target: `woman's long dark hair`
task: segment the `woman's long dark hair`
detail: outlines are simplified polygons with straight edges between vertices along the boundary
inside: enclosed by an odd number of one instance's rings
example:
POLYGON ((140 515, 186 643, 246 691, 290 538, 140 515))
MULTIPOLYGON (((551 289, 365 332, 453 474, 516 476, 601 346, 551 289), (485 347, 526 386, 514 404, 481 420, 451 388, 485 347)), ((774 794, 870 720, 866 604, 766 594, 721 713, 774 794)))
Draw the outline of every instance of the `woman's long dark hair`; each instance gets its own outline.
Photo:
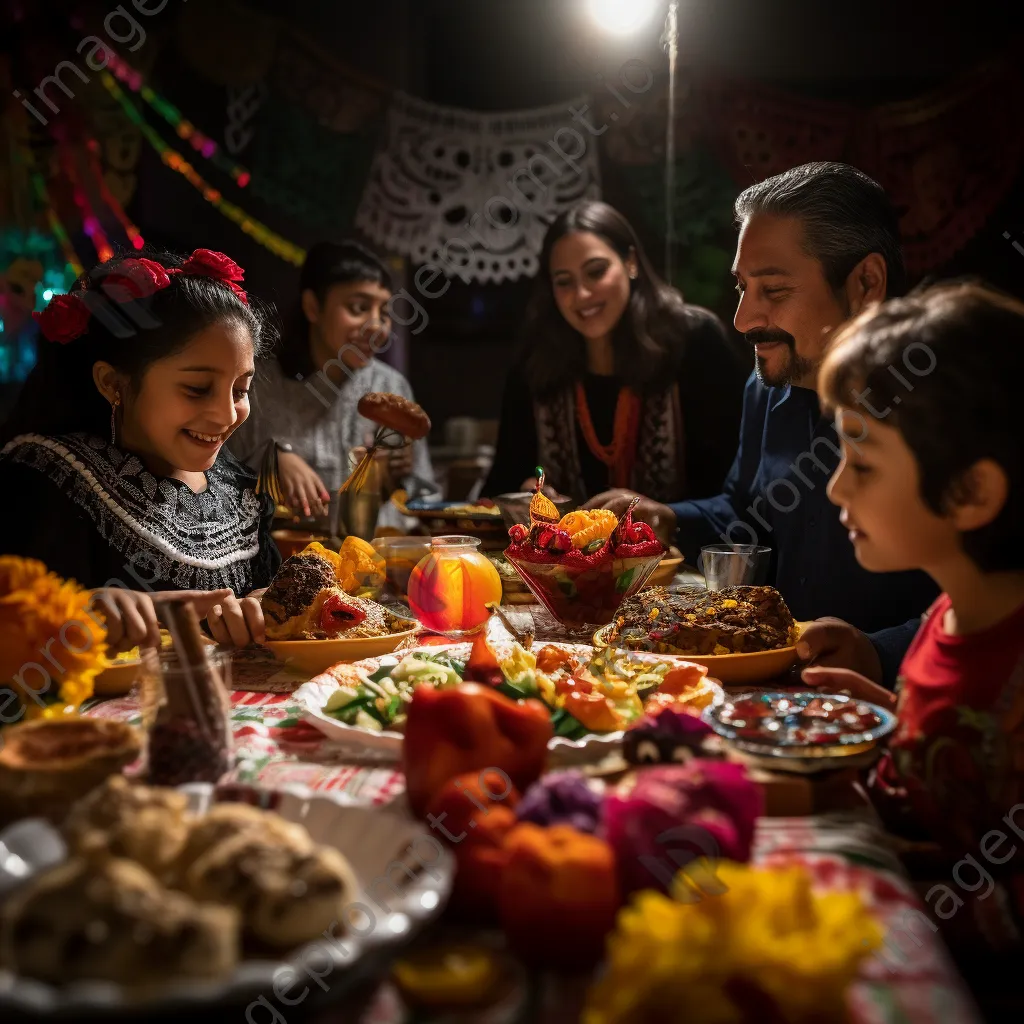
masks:
POLYGON ((93 381, 93 365, 98 361, 108 362, 128 379, 129 392, 137 393, 149 365, 182 349, 194 335, 215 324, 226 321, 242 324, 252 335, 255 357, 261 356, 266 345, 266 319, 261 311, 243 302, 228 285, 213 278, 188 274, 171 275, 170 285, 146 297, 123 302, 124 290, 112 284, 123 263, 141 255, 168 268, 180 265, 184 258, 170 253, 147 251, 119 256, 88 271, 74 285, 71 292, 86 296, 91 313, 86 333, 66 343, 51 342, 40 335, 37 362, 25 382, 13 411, 0 430, 0 444, 26 432, 51 436, 81 431, 102 438, 109 437, 111 408, 93 381), (104 279, 112 278, 105 290, 104 279))
POLYGON ((395 290, 391 274, 381 259, 369 250, 355 242, 345 241, 339 243, 323 241, 314 244, 308 251, 300 273, 299 297, 290 309, 277 350, 277 359, 286 377, 309 376, 319 368, 313 366, 309 344, 310 325, 301 306, 301 293, 309 288, 322 305, 331 286, 359 281, 373 282, 390 291, 395 290))
POLYGON ((550 274, 551 250, 560 239, 573 232, 590 232, 602 238, 624 260, 634 258, 639 274, 631 284, 630 300, 612 335, 616 375, 637 392, 649 394, 664 390, 675 378, 685 335, 685 307, 681 294, 657 276, 631 224, 620 212, 602 201, 584 200, 560 214, 546 232, 540 257, 540 268, 526 312, 524 327, 525 372, 532 392, 541 397, 556 393, 580 379, 587 370, 585 339, 567 323, 556 305, 550 274))

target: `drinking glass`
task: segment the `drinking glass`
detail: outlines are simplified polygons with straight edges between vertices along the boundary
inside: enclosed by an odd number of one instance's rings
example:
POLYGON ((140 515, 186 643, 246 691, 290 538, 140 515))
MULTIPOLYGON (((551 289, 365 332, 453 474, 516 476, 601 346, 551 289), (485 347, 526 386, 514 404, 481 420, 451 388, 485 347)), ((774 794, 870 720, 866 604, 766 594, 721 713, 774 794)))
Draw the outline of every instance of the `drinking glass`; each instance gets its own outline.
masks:
POLYGON ((698 567, 704 575, 707 589, 711 591, 718 591, 730 586, 747 585, 762 585, 767 579, 770 561, 771 547, 741 544, 719 544, 702 547, 698 567))
MULTIPOLYGON (((366 476, 358 490, 353 487, 337 494, 338 508, 338 526, 340 535, 352 535, 369 542, 373 539, 382 502, 382 494, 384 483, 385 462, 384 458, 375 458, 371 462, 366 476)), ((349 453, 350 472, 355 467, 365 453, 365 449, 356 449, 349 453)))
POLYGON ((385 560, 387 583, 394 596, 403 597, 407 594, 409 582, 413 569, 431 550, 431 538, 414 536, 389 536, 373 539, 372 546, 385 560))

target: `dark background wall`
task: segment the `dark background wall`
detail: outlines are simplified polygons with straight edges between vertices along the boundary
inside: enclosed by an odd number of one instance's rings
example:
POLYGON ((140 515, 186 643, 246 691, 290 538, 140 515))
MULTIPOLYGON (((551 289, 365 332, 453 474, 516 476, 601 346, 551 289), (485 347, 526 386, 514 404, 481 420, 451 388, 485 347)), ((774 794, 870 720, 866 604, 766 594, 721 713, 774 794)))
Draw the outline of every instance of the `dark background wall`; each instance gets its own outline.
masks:
MULTIPOLYGON (((380 0, 365 4, 301 0, 285 5, 269 0, 251 0, 248 6, 296 25, 339 61, 385 84, 434 102, 480 110, 518 109, 565 100, 595 85, 585 72, 635 57, 664 70, 658 23, 631 40, 613 43, 590 28, 582 0, 380 0)), ((995 54, 1020 53, 1018 13, 1004 1, 980 0, 970 6, 868 1, 842 5, 801 0, 684 0, 680 5, 680 52, 684 75, 741 77, 781 86, 806 96, 866 106, 914 97, 963 73, 995 54)), ((437 424, 454 415, 494 416, 530 285, 529 281, 494 286, 453 285, 444 297, 428 303, 429 325, 408 347, 408 368, 414 387, 437 424)), ((226 251, 246 266, 250 290, 285 310, 294 299, 298 271, 255 244, 200 197, 184 179, 168 171, 148 147, 143 147, 136 192, 129 211, 150 241, 185 251, 199 245, 226 251)), ((1024 239, 1024 182, 1018 180, 983 229, 939 273, 977 273, 1010 290, 1024 295, 1024 258, 1010 242, 1024 239)), ((222 124, 226 91, 200 78, 174 43, 175 22, 183 3, 171 0, 165 11, 147 21, 147 30, 163 38, 149 72, 152 81, 200 127, 222 124)), ((19 32, 46 30, 69 56, 82 32, 63 23, 80 5, 68 2, 36 5, 8 0, 4 5, 16 73, 19 32), (13 8, 21 9, 17 26, 10 20, 13 8)), ((247 195, 246 209, 300 246, 316 241, 317 229, 247 195)), ((627 206, 611 168, 605 176, 605 199, 627 206)), ((641 229, 656 264, 661 260, 660 239, 646 225, 641 229)), ((716 308, 726 321, 732 315, 726 298, 716 308)), ((1022 120, 1021 111, 1008 108, 1006 117, 1022 120)), ((189 0, 189 5, 216 4, 218 0, 189 0)))

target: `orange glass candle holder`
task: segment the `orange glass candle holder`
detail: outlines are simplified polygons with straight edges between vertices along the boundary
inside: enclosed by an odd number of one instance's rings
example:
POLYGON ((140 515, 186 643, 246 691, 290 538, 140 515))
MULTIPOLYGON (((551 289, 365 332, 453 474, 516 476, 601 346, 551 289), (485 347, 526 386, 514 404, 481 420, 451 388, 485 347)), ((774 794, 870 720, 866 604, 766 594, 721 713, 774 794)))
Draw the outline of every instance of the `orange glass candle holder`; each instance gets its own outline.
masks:
POLYGON ((500 578, 493 564, 478 550, 480 542, 477 538, 457 535, 434 537, 431 542, 431 550, 413 569, 408 582, 408 602, 415 616, 427 629, 453 637, 465 636, 478 631, 489 618, 487 603, 500 603, 502 591, 500 578))

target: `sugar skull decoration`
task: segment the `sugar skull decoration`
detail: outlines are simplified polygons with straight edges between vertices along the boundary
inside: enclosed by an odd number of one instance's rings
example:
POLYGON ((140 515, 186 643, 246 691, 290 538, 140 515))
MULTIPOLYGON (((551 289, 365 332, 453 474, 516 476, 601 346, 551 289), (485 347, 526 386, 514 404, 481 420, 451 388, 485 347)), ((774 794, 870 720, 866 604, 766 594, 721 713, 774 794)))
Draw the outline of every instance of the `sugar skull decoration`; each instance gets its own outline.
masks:
POLYGON ((703 721, 696 712, 683 705, 668 705, 640 718, 627 729, 623 738, 623 756, 628 763, 635 765, 686 763, 695 757, 712 757, 719 753, 720 747, 719 739, 710 726, 703 721))

